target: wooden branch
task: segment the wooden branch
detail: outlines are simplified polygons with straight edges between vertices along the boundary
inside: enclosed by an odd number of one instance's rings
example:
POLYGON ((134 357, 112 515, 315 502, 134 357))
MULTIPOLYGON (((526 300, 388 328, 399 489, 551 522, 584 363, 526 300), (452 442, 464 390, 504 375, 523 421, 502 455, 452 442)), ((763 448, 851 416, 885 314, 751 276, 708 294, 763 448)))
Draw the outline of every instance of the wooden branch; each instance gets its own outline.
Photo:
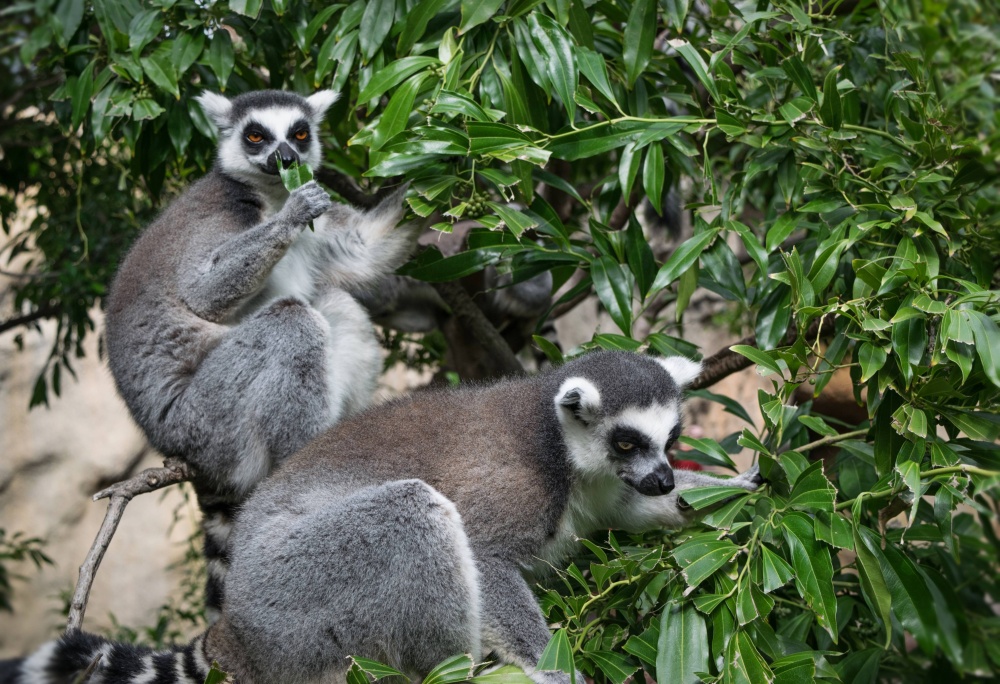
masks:
POLYGON ((498 373, 502 375, 521 375, 525 371, 506 341, 476 304, 459 282, 441 282, 432 285, 450 309, 452 313, 473 336, 495 362, 498 373))
POLYGON ((58 307, 54 306, 46 306, 24 315, 16 316, 6 320, 0 321, 0 334, 8 330, 35 322, 35 321, 57 315, 60 311, 58 307))
POLYGON ((194 471, 185 463, 175 458, 167 458, 164 463, 164 467, 148 469, 134 477, 114 484, 94 495, 93 500, 97 501, 103 498, 110 498, 108 509, 103 522, 84 562, 80 567, 78 582, 71 602, 66 632, 75 632, 81 629, 90 593, 97 570, 115 532, 127 505, 133 497, 179 483, 192 480, 194 471))
MULTIPOLYGON (((756 336, 750 335, 704 359, 702 373, 689 385, 690 389, 702 389, 710 386, 735 373, 753 365, 751 360, 731 350, 730 346, 739 345, 757 346, 756 336)), ((806 333, 806 337, 814 337, 819 334, 828 334, 832 331, 833 321, 825 316, 812 323, 806 333)), ((797 338, 797 330, 792 327, 781 341, 778 346, 790 346, 797 338)))

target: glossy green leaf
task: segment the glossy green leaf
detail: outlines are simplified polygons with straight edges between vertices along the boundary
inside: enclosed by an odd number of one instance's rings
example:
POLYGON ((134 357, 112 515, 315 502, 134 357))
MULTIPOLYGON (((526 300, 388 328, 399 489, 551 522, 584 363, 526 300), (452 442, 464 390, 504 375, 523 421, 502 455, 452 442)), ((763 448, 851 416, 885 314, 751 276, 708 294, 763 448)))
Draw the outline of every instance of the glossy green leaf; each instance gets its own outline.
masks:
POLYGON ((645 160, 643 168, 643 184, 648 199, 657 213, 663 215, 662 206, 663 186, 665 174, 663 152, 661 145, 657 143, 653 143, 646 148, 645 160))
POLYGON ((211 39, 208 57, 209 65, 218 80, 220 90, 225 91, 226 85, 235 65, 235 56, 230 36, 227 30, 219 30, 214 33, 211 39))
POLYGON ((591 276, 593 280, 595 290, 608 313, 622 332, 626 334, 630 334, 632 322, 632 282, 620 264, 609 257, 604 256, 593 261, 591 265, 591 276))
POLYGON ((682 575, 689 586, 694 587, 700 584, 733 558, 740 549, 727 539, 707 540, 689 541, 677 547, 671 554, 680 566, 682 575))
POLYGON ((658 292, 672 283, 685 271, 691 267, 699 258, 706 247, 715 237, 718 233, 718 229, 713 229, 696 235, 682 243, 670 256, 658 272, 650 291, 652 293, 658 292))
POLYGON ((571 675, 574 680, 576 670, 572 651, 567 634, 566 629, 559 629, 552 636, 539 659, 536 669, 542 671, 561 671, 571 675))
POLYGON ((791 566, 782 558, 766 547, 761 547, 761 560, 763 575, 763 588, 766 593, 772 592, 788 583, 795 575, 791 566))
POLYGON ((461 14, 462 18, 459 30, 462 34, 477 26, 485 22, 495 14, 504 0, 462 0, 461 5, 461 14))
POLYGON ((638 669, 638 665, 622 654, 610 651, 588 651, 587 656, 613 684, 623 684, 638 669))
POLYGON ((632 4, 625 28, 625 32, 622 40, 624 51, 623 56, 628 86, 632 86, 640 74, 645 68, 650 58, 656 33, 656 15, 657 5, 656 0, 635 0, 632 4))
POLYGON ((885 637, 884 647, 888 649, 892 636, 891 607, 892 597, 882 569, 887 564, 877 546, 873 548, 863 541, 857 527, 853 526, 854 548, 857 554, 857 561, 856 565, 864 597, 868 605, 881 623, 885 637))
MULTIPOLYGON (((366 6, 361 19, 359 35, 359 44, 364 61, 368 62, 381 47, 393 24, 396 6, 395 0, 366 0, 366 6)), ((368 98, 358 98, 362 101, 368 98)))
POLYGON ((428 67, 440 64, 438 58, 418 56, 401 58, 378 72, 358 95, 358 102, 363 103, 378 97, 405 80, 413 74, 428 67))
POLYGON ((656 662, 656 682, 676 684, 695 684, 701 680, 695 673, 708 671, 710 659, 708 636, 704 618, 689 603, 679 606, 673 602, 665 606, 660 618, 660 628, 656 662))
POLYGON ((467 681, 471 678, 475 665, 470 655, 457 655, 447 659, 433 668, 423 679, 423 684, 456 684, 467 681))
POLYGON ((698 79, 716 102, 719 100, 719 93, 714 80, 708 70, 708 66, 704 61, 698 50, 687 41, 677 40, 672 40, 670 43, 671 47, 675 50, 683 57, 698 79))
POLYGON ((827 631, 835 644, 838 639, 837 623, 836 619, 837 605, 833 587, 833 569, 829 550, 820 542, 816 541, 812 521, 802 513, 792 513, 785 516, 782 521, 782 530, 784 538, 790 549, 795 576, 795 584, 799 594, 814 612, 818 624, 827 631))
MULTIPOLYGON (((735 465, 729 455, 718 442, 709 438, 695 438, 687 436, 681 436, 678 441, 683 444, 689 447, 706 458, 708 464, 729 468, 735 470, 735 465)), ((688 453, 686 457, 692 455, 688 453)))
POLYGON ((824 124, 836 131, 841 129, 843 121, 843 110, 841 100, 837 86, 838 78, 841 67, 839 66, 831 70, 825 77, 823 89, 823 99, 819 111, 820 117, 824 124))

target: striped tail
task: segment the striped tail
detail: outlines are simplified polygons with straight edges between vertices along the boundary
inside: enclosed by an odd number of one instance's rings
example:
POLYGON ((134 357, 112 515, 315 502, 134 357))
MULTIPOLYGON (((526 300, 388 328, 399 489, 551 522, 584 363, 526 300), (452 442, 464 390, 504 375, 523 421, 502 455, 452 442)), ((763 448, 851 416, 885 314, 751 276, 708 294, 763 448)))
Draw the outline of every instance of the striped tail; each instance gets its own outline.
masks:
POLYGON ((209 625, 214 624, 221 614, 224 591, 224 584, 230 562, 228 544, 235 517, 240 501, 226 496, 203 491, 196 488, 199 506, 202 512, 202 528, 204 535, 204 554, 206 562, 205 612, 209 625))
POLYGON ((102 637, 82 632, 73 632, 42 646, 33 654, 19 661, 6 661, 0 664, 0 684, 72 684, 83 681, 92 684, 203 684, 210 667, 204 653, 204 634, 186 645, 159 651, 143 646, 112 642, 102 637))

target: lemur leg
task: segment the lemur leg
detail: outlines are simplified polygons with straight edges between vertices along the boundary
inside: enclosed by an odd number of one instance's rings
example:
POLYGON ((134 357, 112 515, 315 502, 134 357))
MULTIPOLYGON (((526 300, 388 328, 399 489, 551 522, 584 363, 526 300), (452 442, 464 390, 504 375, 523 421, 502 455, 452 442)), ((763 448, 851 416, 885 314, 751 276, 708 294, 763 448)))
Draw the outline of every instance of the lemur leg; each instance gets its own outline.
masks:
POLYGON ((326 322, 314 309, 297 299, 280 299, 231 329, 195 370, 187 386, 166 413, 165 419, 173 423, 173 429, 186 437, 182 453, 193 465, 211 476, 210 484, 218 491, 243 496, 268 474, 274 463, 293 453, 330 424, 325 366, 327 337, 326 322))
MULTIPOLYGON (((518 570, 518 565, 485 553, 476 554, 480 577, 482 611, 483 649, 485 653, 493 652, 504 662, 519 665, 537 684, 570 684, 570 674, 554 671, 536 671, 535 667, 552 635, 530 588, 518 570)), ((578 672, 576 678, 577 684, 584 684, 585 680, 578 672)))
POLYGON ((286 505, 276 506, 273 500, 260 504, 266 508, 258 511, 252 498, 245 513, 260 524, 239 527, 234 537, 232 561, 222 625, 237 643, 236 656, 245 663, 235 670, 252 672, 256 682, 331 681, 348 666, 347 655, 377 659, 413 675, 424 674, 445 658, 463 652, 480 658, 479 592, 476 568, 459 513, 450 501, 421 480, 405 480, 362 488, 341 499, 327 488, 311 489, 305 484, 286 505))

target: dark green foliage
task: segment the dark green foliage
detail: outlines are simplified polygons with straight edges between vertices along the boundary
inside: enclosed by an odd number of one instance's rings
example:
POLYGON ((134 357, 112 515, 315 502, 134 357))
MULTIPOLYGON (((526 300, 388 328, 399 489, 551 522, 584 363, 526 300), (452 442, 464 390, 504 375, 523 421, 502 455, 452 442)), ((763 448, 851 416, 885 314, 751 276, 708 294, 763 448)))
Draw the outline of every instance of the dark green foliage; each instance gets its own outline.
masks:
POLYGON ((52 564, 52 560, 41 550, 45 543, 42 539, 25 537, 23 533, 17 532, 8 537, 5 529, 0 527, 0 611, 12 611, 11 600, 13 589, 11 581, 17 579, 21 579, 20 575, 11 572, 10 564, 30 560, 37 570, 45 564, 52 564))
MULTIPOLYGON (((618 684, 640 667, 661 681, 779 682, 976 679, 1000 668, 1000 623, 986 601, 999 596, 1000 546, 996 536, 1000 391, 997 273, 1000 227, 997 149, 1000 10, 991 2, 923 0, 843 3, 619 0, 419 0, 337 3, 243 0, 229 2, 36 0, 5 9, 5 35, 19 46, 0 55, 13 76, 0 85, 17 114, 37 105, 40 114, 0 120, 5 228, 17 199, 31 193, 46 210, 18 244, 38 246, 18 300, 59 317, 63 327, 52 361, 64 362, 88 330, 87 308, 102 294, 122 250, 158 199, 210 163, 209 130, 191 98, 204 87, 234 93, 254 88, 341 89, 345 95, 330 114, 327 167, 368 189, 400 175, 411 182, 410 209, 447 232, 458 219, 474 217, 482 224, 463 253, 445 258, 431 247, 404 269, 422 281, 449 281, 496 264, 519 280, 550 269, 558 286, 578 268, 585 276, 565 300, 593 290, 621 331, 595 336, 587 346, 691 352, 681 338, 685 307, 699 285, 723 297, 756 343, 735 348, 775 382, 758 396, 765 422, 722 440, 688 440, 700 460, 726 464, 735 445, 755 450, 771 485, 728 501, 722 492, 692 492, 691 505, 708 508, 701 527, 665 536, 610 537, 541 590, 548 616, 559 625, 550 664, 563 667, 567 644, 584 673, 618 684), (660 212, 662 194, 689 177, 695 233, 660 264, 645 245, 633 211, 644 194, 660 212), (849 370, 870 419, 841 433, 791 396, 798 386, 820 392, 838 368, 849 370), (840 448, 828 471, 809 460, 819 446, 840 448)), ((561 359, 559 350, 539 342, 550 358, 561 359)))

